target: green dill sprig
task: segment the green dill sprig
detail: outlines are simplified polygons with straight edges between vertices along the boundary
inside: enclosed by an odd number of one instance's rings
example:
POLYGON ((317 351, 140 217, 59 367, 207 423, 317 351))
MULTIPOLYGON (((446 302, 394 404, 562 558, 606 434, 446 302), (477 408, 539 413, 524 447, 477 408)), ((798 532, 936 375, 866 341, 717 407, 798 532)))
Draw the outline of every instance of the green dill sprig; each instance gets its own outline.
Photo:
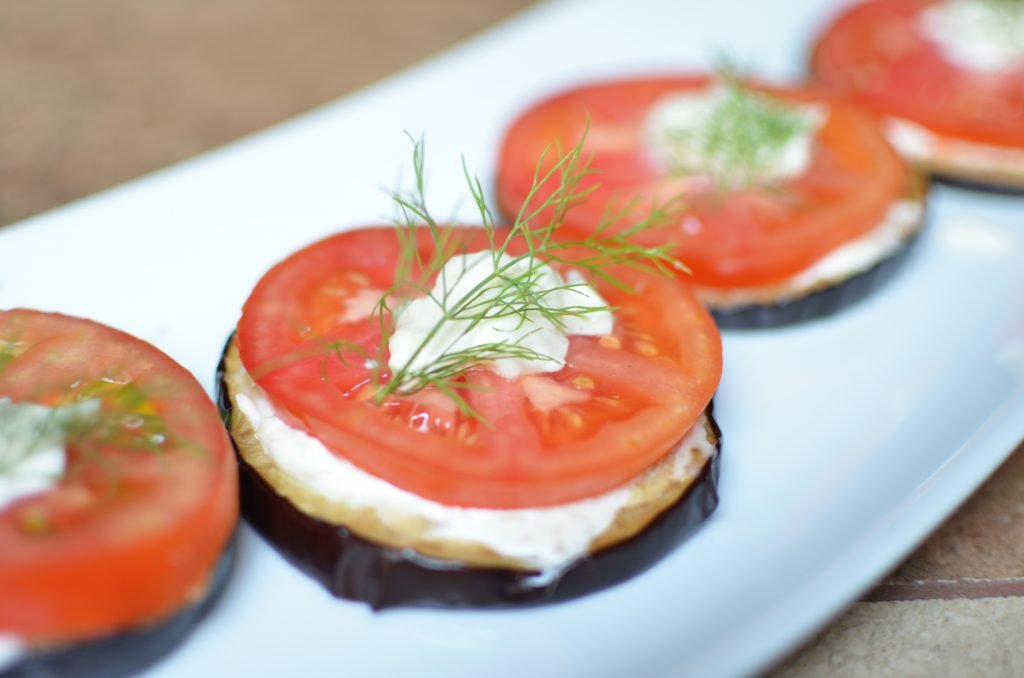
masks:
POLYGON ((2 374, 6 367, 27 348, 27 343, 9 339, 0 338, 0 374, 2 374))
POLYGON ((532 360, 557 360, 509 339, 448 353, 427 367, 416 368, 416 360, 439 334, 456 322, 461 325, 450 347, 483 322, 498 318, 518 318, 517 329, 525 328, 539 318, 563 329, 568 318, 612 310, 603 306, 559 306, 546 303, 546 298, 556 292, 578 290, 587 283, 573 280, 552 288, 537 285, 547 274, 549 264, 563 264, 582 273, 584 278, 599 279, 622 290, 631 289, 610 268, 620 265, 672 275, 687 269, 673 255, 674 243, 648 246, 633 243, 633 236, 663 223, 682 208, 679 198, 642 205, 637 199, 606 213, 597 228, 587 236, 572 240, 554 240, 555 233, 565 220, 566 212, 596 189, 596 185, 585 186, 584 179, 592 174, 583 156, 585 134, 573 148, 548 164, 549 148, 538 161, 529 193, 509 229, 499 231, 486 201, 482 184, 469 170, 463 158, 463 174, 482 222, 493 269, 456 300, 447 294, 463 280, 467 270, 450 272, 445 265, 458 248, 458 232, 435 220, 425 201, 424 143, 413 139, 414 190, 392 195, 401 217, 395 222, 401 249, 394 284, 385 291, 373 312, 380 325, 380 357, 374 370, 374 401, 379 404, 394 394, 405 394, 430 386, 452 399, 463 414, 479 418, 459 392, 473 387, 459 377, 471 366, 505 358, 532 360), (428 297, 440 310, 440 316, 408 359, 383 381, 383 357, 390 335, 389 319, 400 315, 410 299, 428 297), (429 257, 422 258, 416 235, 426 228, 434 248, 429 257), (511 254, 512 245, 526 249, 522 254, 511 254), (434 290, 435 279, 440 280, 440 296, 434 290), (635 216, 642 206, 642 217, 635 216))
POLYGON ((716 72, 717 99, 702 125, 669 129, 663 137, 678 171, 705 173, 721 191, 743 188, 759 182, 766 170, 793 139, 809 130, 813 125, 806 114, 792 105, 750 88, 731 65, 724 63, 716 72))
POLYGON ((3 434, 0 444, 0 476, 13 475, 33 456, 55 445, 63 445, 64 438, 78 436, 94 426, 99 416, 99 401, 87 401, 56 408, 45 408, 39 405, 14 403, 9 398, 0 398, 0 430, 3 434))
POLYGON ((988 9, 996 13, 1004 13, 1004 17, 1011 18, 1016 14, 1024 11, 1024 2, 1021 0, 974 0, 975 3, 988 9))
MULTIPOLYGON (((98 451, 112 449, 162 455, 170 435, 163 417, 153 409, 150 399, 143 389, 131 382, 124 383, 100 378, 70 385, 53 407, 39 405, 30 400, 18 403, 0 395, 0 477, 20 474, 19 468, 32 456, 55 445, 66 446, 64 441, 72 441, 78 452, 78 463, 95 462, 108 467, 109 463, 98 451)), ((194 445, 189 440, 177 439, 173 444, 183 449, 194 445)), ((111 477, 116 484, 116 469, 110 466, 111 477)), ((65 468, 65 474, 74 473, 75 465, 65 468)))
POLYGON ((998 32, 1003 40, 1015 41, 1020 39, 1021 32, 1020 25, 1024 18, 1024 0, 974 0, 975 4, 987 11, 986 22, 992 30, 998 32))

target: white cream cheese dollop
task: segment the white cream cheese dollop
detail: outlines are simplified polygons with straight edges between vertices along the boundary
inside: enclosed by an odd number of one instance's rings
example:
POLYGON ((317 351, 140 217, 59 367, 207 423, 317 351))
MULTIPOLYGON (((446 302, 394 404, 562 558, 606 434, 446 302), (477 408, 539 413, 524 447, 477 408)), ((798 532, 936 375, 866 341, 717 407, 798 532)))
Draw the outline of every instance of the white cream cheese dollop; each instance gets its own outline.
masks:
POLYGON ((488 250, 470 254, 453 256, 444 266, 430 295, 410 301, 396 310, 395 329, 389 341, 389 369, 396 374, 404 368, 407 373, 425 370, 451 354, 500 343, 511 343, 547 358, 502 357, 487 363, 488 367, 507 380, 528 373, 557 371, 563 367, 568 349, 568 335, 603 335, 612 333, 613 319, 606 303, 592 287, 580 278, 566 280, 548 265, 530 257, 520 259, 488 250), (502 278, 526 281, 539 303, 556 310, 577 310, 575 314, 559 313, 563 326, 557 325, 538 311, 527 311, 524 318, 518 314, 491 315, 474 325, 472 320, 509 285, 502 278), (460 304, 468 304, 474 307, 451 317, 460 304), (436 326, 438 330, 432 338, 427 338, 436 326))
MULTIPOLYGON (((653 105, 647 116, 645 127, 648 148, 657 160, 667 167, 715 176, 730 172, 724 165, 730 160, 721 154, 708 154, 704 144, 711 126, 729 104, 728 98, 735 95, 728 86, 717 85, 705 89, 672 93, 663 97, 653 105)), ((754 174, 744 178, 751 182, 763 183, 783 181, 803 174, 810 164, 815 136, 827 117, 827 111, 824 106, 812 104, 797 104, 775 99, 759 93, 750 93, 743 95, 750 99, 743 105, 750 107, 774 107, 784 114, 794 116, 799 128, 779 146, 767 145, 755 150, 755 163, 749 168, 754 174)))
MULTIPOLYGON (((382 520, 399 522, 411 516, 422 518, 429 525, 426 537, 479 543, 502 555, 542 569, 559 568, 586 554, 590 543, 609 528, 619 510, 626 505, 633 488, 632 483, 598 496, 553 507, 503 510, 447 506, 415 495, 367 473, 335 455, 314 437, 291 427, 277 415, 273 405, 258 386, 252 384, 236 395, 237 407, 252 425, 264 452, 280 469, 321 497, 356 507, 373 509, 382 520)), ((701 416, 687 435, 671 454, 672 472, 675 478, 691 479, 697 476, 706 460, 717 452, 705 433, 705 417, 701 416)))
POLYGON ((66 463, 65 438, 68 427, 75 424, 86 424, 100 414, 99 400, 92 400, 65 407, 55 408, 29 403, 14 403, 8 398, 0 398, 0 510, 20 499, 53 487, 64 473, 66 463))
POLYGON ((917 23, 922 34, 937 45, 946 59, 959 67, 980 72, 999 72, 1024 66, 1024 3, 999 2, 980 0, 943 0, 928 7, 919 15, 917 23))

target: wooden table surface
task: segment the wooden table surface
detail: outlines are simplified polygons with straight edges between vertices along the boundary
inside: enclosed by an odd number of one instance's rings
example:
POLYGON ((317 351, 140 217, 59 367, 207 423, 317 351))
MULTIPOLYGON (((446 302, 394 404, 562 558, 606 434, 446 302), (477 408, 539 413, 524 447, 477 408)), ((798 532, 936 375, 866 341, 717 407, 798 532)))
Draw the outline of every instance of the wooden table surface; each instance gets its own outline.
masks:
MULTIPOLYGON (((0 226, 135 177, 255 131, 347 93, 437 52, 530 4, 527 0, 467 0, 344 2, 325 0, 255 3, 248 0, 183 0, 167 1, 107 0, 73 3, 50 0, 6 0, 0 4, 0 226)), ((892 575, 773 672, 781 676, 1024 675, 1024 517, 1024 449, 1023 445, 957 514, 892 575)))

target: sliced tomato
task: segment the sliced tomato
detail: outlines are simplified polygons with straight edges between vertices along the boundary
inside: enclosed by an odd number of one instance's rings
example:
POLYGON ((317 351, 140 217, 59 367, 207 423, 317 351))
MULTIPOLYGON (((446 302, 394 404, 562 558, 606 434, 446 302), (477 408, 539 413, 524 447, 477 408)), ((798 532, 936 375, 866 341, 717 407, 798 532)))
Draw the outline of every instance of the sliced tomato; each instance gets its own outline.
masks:
POLYGON ((52 489, 26 496, 0 510, 0 632, 47 642, 64 642, 95 637, 161 620, 200 596, 237 520, 237 481, 232 449, 214 405, 190 373, 151 345, 116 330, 86 320, 25 310, 0 312, 0 396, 19 402, 57 406, 99 399, 100 416, 68 441, 66 471, 52 489))
MULTIPOLYGON (((816 101, 828 107, 829 115, 815 142, 809 167, 803 175, 776 185, 751 187, 724 192, 705 177, 682 174, 666 166, 651 146, 646 128, 648 113, 666 96, 710 87, 709 79, 700 77, 665 77, 612 82, 579 88, 541 102, 515 119, 502 142, 497 179, 498 202, 504 215, 515 216, 531 190, 538 161, 547 148, 545 165, 553 164, 560 149, 571 148, 587 133, 583 153, 594 172, 584 179, 578 190, 592 192, 566 214, 566 228, 591 232, 613 212, 624 216, 610 225, 610 231, 626 229, 647 215, 652 207, 678 198, 682 205, 662 226, 639 233, 635 239, 648 244, 676 243, 678 256, 692 271, 692 281, 701 286, 727 288, 762 285, 781 281, 803 270, 845 242, 858 238, 878 225, 892 204, 907 192, 910 172, 885 140, 876 121, 866 113, 806 91, 768 89, 770 96, 798 102, 816 101)), ((550 195, 554 184, 543 187, 536 197, 537 204, 550 195)))
MULTIPOLYGON (((635 295, 598 282, 598 290, 617 310, 614 335, 572 338, 566 367, 555 373, 506 380, 481 367, 467 371, 461 393, 487 423, 459 411, 446 396, 431 388, 375 404, 373 361, 386 366, 387 354, 379 354, 382 323, 348 313, 352 302, 365 296, 357 287, 338 295, 336 279, 363 280, 366 288, 379 289, 389 286, 400 248, 392 228, 372 228, 342 233, 311 245, 278 264, 262 278, 245 305, 236 337, 244 365, 286 419, 317 437, 338 456, 405 490, 448 505, 506 508, 554 505, 598 494, 629 481, 671 449, 694 424, 711 399, 721 375, 721 341, 712 320, 683 283, 630 270, 615 271, 638 291, 635 295)), ((487 248, 481 229, 466 229, 459 234, 459 251, 470 252, 487 248)), ((430 238, 420 238, 421 257, 431 256, 430 238)), ((375 383, 385 382, 390 376, 385 369, 375 383)))
POLYGON ((977 143, 1018 148, 1024 147, 1024 65, 1012 70, 985 72, 964 69, 946 58, 941 47, 924 35, 920 27, 920 14, 935 0, 876 0, 851 7, 823 33, 812 54, 813 77, 824 87, 839 94, 852 97, 879 112, 913 121, 939 134, 977 143))

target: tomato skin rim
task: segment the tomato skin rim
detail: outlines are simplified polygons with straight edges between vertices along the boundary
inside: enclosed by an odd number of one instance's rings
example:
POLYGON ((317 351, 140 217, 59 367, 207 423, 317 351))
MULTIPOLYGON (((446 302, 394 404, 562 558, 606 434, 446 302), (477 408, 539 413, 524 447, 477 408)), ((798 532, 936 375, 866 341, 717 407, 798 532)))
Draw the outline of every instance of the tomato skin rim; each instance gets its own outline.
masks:
MULTIPOLYGON (((637 240, 677 243, 675 255, 690 267, 693 284, 721 290, 779 284, 806 269, 840 245, 864 235, 881 223, 892 204, 903 198, 912 181, 912 171, 885 139, 875 115, 821 90, 809 87, 789 88, 749 82, 754 89, 795 102, 819 102, 829 105, 830 115, 819 135, 842 141, 838 134, 853 135, 858 143, 829 141, 830 153, 839 152, 855 164, 846 169, 847 182, 856 177, 861 187, 844 189, 841 201, 798 212, 790 219, 786 230, 756 235, 757 240, 730 244, 729 239, 694 241, 678 228, 693 212, 685 209, 677 221, 668 221, 637 240), (865 154, 871 154, 876 170, 863 163, 865 154)), ((505 130, 495 176, 500 214, 513 216, 524 199, 536 160, 531 155, 557 137, 562 146, 584 127, 584 111, 589 111, 588 145, 596 137, 592 168, 599 174, 590 186, 601 185, 595 192, 568 212, 565 228, 582 234, 592 231, 610 205, 625 203, 631 197, 649 203, 675 181, 651 157, 644 143, 642 122, 650 108, 660 98, 673 93, 706 88, 713 82, 709 75, 687 74, 640 76, 587 83, 537 101, 518 114, 505 130), (616 166, 613 181, 603 183, 599 173, 616 166), (603 149, 607 134, 613 134, 614 151, 603 149), (618 183, 628 173, 617 166, 635 168, 628 180, 618 183), (611 125, 612 132, 603 131, 602 126, 611 125)), ((816 172, 822 152, 816 151, 811 169, 802 176, 787 181, 785 190, 805 192, 811 190, 803 185, 816 172)), ((722 236, 739 231, 731 226, 722 236)))
MULTIPOLYGON (((600 468, 592 469, 591 482, 579 482, 578 471, 555 471, 549 462, 540 469, 519 465, 496 467, 493 462, 473 459, 481 449, 456 440, 436 438, 388 422, 380 409, 365 402, 349 402, 327 390, 316 394, 310 381, 301 386, 301 366, 284 369, 253 379, 289 423, 311 434, 341 458, 407 491, 444 504, 485 508, 518 508, 556 505, 598 494, 623 484, 666 453, 687 432, 712 397, 721 374, 721 340, 710 316, 685 285, 676 280, 652 278, 649 284, 681 300, 692 325, 701 337, 693 340, 706 363, 691 395, 679 394, 679 404, 666 403, 668 417, 676 422, 675 427, 644 434, 653 444, 643 452, 644 462, 626 467, 612 457, 598 463, 614 468, 612 474, 600 468)), ((375 251, 378 255, 394 237, 394 227, 376 227, 344 232, 321 240, 282 260, 261 279, 245 304, 236 335, 242 362, 250 373, 269 357, 267 350, 288 312, 284 300, 301 288, 299 270, 314 279, 309 262, 323 258, 340 267, 345 252, 347 238, 363 243, 379 240, 375 251)), ((494 445, 487 454, 497 454, 502 440, 482 434, 480 439, 494 445)), ((480 240, 483 230, 465 228, 466 236, 480 240)), ((280 338, 277 343, 286 349, 290 342, 280 338)), ((624 432, 616 439, 625 441, 628 437, 624 432)))
MULTIPOLYGON (((838 63, 838 42, 853 40, 852 32, 864 28, 857 24, 872 21, 876 23, 888 22, 891 26, 901 21, 910 21, 936 0, 861 0, 844 8, 829 20, 814 42, 808 60, 808 75, 817 86, 865 107, 879 116, 901 119, 924 128, 942 140, 1013 150, 1024 150, 1024 125, 1019 122, 1020 115, 1024 115, 1024 95, 1016 100, 1020 111, 1016 122, 1006 118, 991 119, 991 115, 997 108, 991 103, 986 107, 987 121, 971 120, 964 110, 954 105, 938 106, 924 104, 921 100, 904 98, 908 90, 888 88, 870 92, 851 80, 850 68, 859 64, 838 63)), ((971 83, 996 76, 971 72, 943 59, 940 48, 921 36, 916 37, 924 45, 922 55, 927 54, 943 77, 935 79, 944 83, 971 83)), ((1019 66, 1005 77, 1018 83, 1018 92, 1024 94, 1024 66, 1019 66)), ((911 75, 895 67, 890 74, 911 75)), ((877 26, 872 32, 880 33, 877 26)))
MULTIPOLYGON (((230 443, 216 409, 200 384, 188 370, 145 340, 88 319, 24 309, 0 311, 0 332, 13 327, 33 333, 54 330, 55 335, 33 340, 30 346, 71 347, 70 353, 59 353, 57 366, 83 371, 94 379, 106 378, 118 371, 106 362, 113 353, 133 368, 131 382, 158 396, 161 420, 172 424, 168 430, 172 447, 164 452, 168 474, 146 481, 122 480, 115 496, 95 503, 96 509, 86 508, 80 523, 36 536, 23 536, 16 526, 18 512, 29 502, 45 502, 72 483, 66 475, 54 488, 22 499, 0 511, 0 562, 0 632, 52 644, 85 642, 167 619, 200 599, 234 532, 238 517, 237 471, 230 443), (183 480, 204 481, 193 496, 170 505, 151 505, 183 480), (145 492, 151 489, 157 499, 147 500, 145 492), (168 519, 158 509, 174 510, 168 519), (169 475, 181 471, 189 474, 181 478, 169 475)), ((48 372, 55 386, 62 382, 58 372, 48 372)), ((6 386, 0 373, 0 395, 11 393, 6 386)), ((31 351, 30 347, 10 364, 31 351)))

